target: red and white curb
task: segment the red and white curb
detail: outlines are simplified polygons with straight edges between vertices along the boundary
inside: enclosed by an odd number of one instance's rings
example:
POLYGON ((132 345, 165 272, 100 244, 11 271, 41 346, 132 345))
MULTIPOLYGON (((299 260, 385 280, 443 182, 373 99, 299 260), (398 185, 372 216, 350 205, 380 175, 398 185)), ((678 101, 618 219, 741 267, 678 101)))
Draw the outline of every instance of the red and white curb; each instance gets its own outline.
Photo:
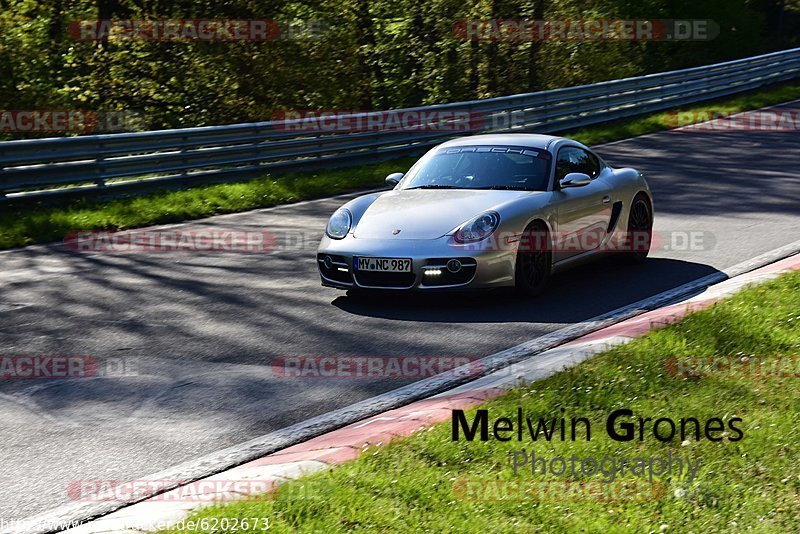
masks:
POLYGON ((96 533, 131 533, 171 527, 184 520, 189 513, 210 504, 240 499, 244 496, 234 488, 226 489, 226 481, 255 481, 266 491, 276 488, 282 483, 358 457, 365 448, 380 445, 449 419, 453 409, 467 409, 498 396, 519 385, 546 378, 562 370, 580 363, 612 347, 625 343, 650 331, 678 321, 689 313, 703 309, 751 284, 760 283, 792 270, 800 270, 800 255, 795 255, 711 286, 691 298, 639 315, 581 337, 446 392, 374 416, 192 483, 192 492, 187 492, 186 485, 129 506, 90 522, 66 531, 73 534, 96 533))

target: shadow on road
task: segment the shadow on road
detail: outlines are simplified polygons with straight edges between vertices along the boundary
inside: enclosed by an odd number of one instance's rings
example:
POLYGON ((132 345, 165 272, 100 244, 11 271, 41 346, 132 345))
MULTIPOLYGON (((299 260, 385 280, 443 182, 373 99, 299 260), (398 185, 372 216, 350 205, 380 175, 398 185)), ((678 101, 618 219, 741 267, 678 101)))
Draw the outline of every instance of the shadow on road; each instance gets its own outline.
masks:
MULTIPOLYGON (((713 131, 672 130, 658 135, 641 137, 632 142, 616 143, 598 147, 598 152, 613 166, 637 168, 648 178, 654 194, 656 215, 667 213, 693 216, 697 215, 736 218, 762 214, 797 214, 800 190, 797 186, 797 149, 799 136, 793 131, 763 133, 759 136, 750 131, 713 131), (765 152, 764 147, 767 142, 773 148, 765 152)), ((797 112, 800 104, 792 104, 780 108, 797 112)))
POLYGON ((385 292, 343 295, 331 303, 343 311, 356 315, 404 321, 460 323, 509 323, 520 322, 543 323, 574 323, 638 301, 685 283, 720 271, 708 265, 672 259, 652 258, 640 265, 625 265, 612 258, 608 258, 554 275, 547 291, 539 297, 531 298, 518 295, 512 288, 472 293, 413 293, 385 292))

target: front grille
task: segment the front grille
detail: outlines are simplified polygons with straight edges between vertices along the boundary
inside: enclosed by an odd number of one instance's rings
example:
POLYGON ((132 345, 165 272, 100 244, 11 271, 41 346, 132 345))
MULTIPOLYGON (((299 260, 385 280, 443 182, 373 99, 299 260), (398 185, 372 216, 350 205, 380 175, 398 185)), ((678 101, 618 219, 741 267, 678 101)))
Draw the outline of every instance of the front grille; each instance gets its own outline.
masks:
POLYGON ((355 271, 355 278, 358 284, 365 287, 379 287, 402 288, 409 288, 413 286, 416 276, 414 273, 396 273, 384 272, 362 271, 355 271))
POLYGON ((353 283, 349 265, 344 257, 336 255, 318 254, 317 259, 320 272, 324 277, 331 281, 347 285, 352 285, 353 283), (325 257, 330 257, 330 267, 326 267, 325 257))

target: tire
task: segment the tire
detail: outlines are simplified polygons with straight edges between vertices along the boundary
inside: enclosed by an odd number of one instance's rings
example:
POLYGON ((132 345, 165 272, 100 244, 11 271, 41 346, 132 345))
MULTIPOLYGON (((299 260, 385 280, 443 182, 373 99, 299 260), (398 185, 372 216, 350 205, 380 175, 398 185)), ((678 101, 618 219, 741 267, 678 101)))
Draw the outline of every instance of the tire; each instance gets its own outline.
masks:
POLYGON ((535 221, 528 226, 523 233, 517 253, 515 269, 515 282, 518 293, 528 296, 537 296, 545 290, 551 273, 552 265, 552 247, 549 233, 545 224, 540 221, 535 221))
POLYGON ((652 241, 653 215, 652 207, 648 197, 644 193, 639 193, 634 198, 630 205, 627 230, 628 234, 626 240, 629 250, 624 251, 624 259, 631 263, 641 263, 647 258, 652 241))

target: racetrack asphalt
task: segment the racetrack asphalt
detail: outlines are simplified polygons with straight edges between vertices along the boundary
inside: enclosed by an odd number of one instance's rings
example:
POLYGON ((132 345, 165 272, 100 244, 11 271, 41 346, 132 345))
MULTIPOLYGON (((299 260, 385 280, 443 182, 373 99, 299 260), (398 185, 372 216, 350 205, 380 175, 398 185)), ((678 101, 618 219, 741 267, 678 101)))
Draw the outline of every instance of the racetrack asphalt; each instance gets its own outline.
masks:
MULTIPOLYGON (((75 253, 61 243, 0 252, 0 355, 83 355, 127 369, 128 374, 72 379, 0 379, 0 421, 3 468, 0 472, 0 519, 20 519, 72 501, 67 489, 78 480, 131 480, 395 388, 408 382, 394 379, 286 378, 274 375, 269 364, 281 356, 484 356, 696 279, 800 239, 800 136, 795 132, 703 131, 675 130, 604 145, 596 149, 611 165, 636 167, 645 173, 655 195, 656 231, 677 236, 702 231, 705 245, 688 250, 680 247, 657 250, 642 266, 626 266, 608 259, 555 276, 547 293, 532 301, 504 292, 461 296, 385 297, 357 301, 336 290, 320 287, 315 262, 316 245, 328 217, 344 199, 326 199, 172 225, 181 230, 212 228, 264 230, 292 237, 292 245, 272 254, 170 253, 75 253), (303 234, 306 246, 295 242, 303 234)), ((800 113, 800 102, 779 107, 800 113)))

